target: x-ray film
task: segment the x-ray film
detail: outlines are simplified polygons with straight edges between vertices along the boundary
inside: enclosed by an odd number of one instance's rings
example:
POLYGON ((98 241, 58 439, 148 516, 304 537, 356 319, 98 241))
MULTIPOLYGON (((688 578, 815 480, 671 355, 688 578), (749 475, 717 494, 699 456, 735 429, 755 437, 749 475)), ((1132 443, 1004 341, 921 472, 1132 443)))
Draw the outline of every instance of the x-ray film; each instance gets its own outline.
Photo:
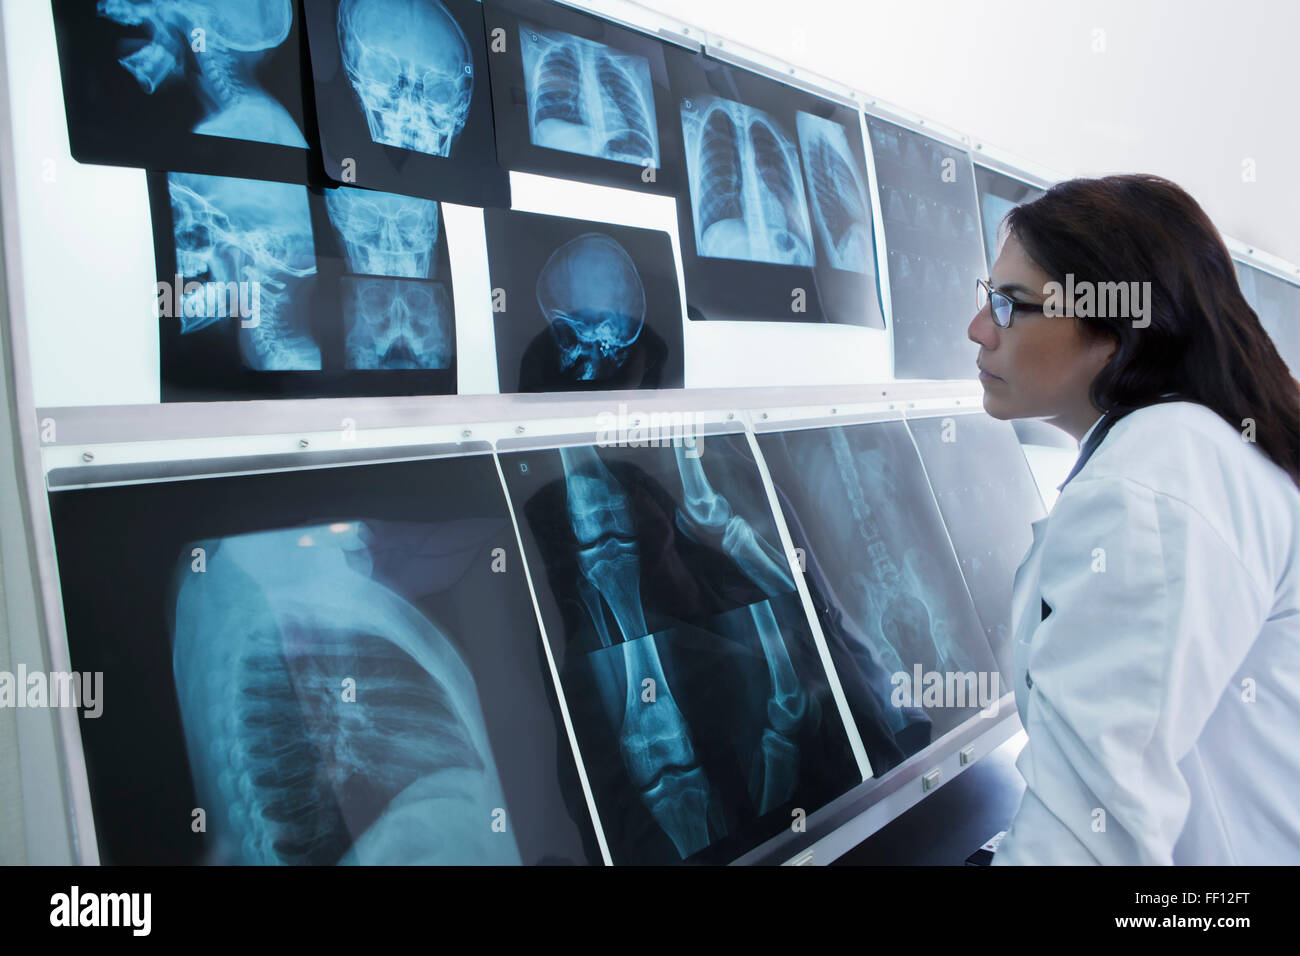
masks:
POLYGON ((482 5, 488 34, 502 38, 489 52, 498 153, 504 166, 524 171, 657 193, 675 194, 682 180, 680 161, 680 127, 675 118, 660 40, 591 15, 543 0, 490 0, 482 5))
POLYGON ((986 273, 972 163, 966 151, 869 115, 866 120, 872 145, 888 254, 893 327, 894 371, 897 378, 968 379, 976 377, 976 346, 966 338, 966 328, 973 314, 975 282, 986 273))
POLYGON ((500 392, 522 392, 683 387, 683 338, 680 296, 670 237, 661 231, 514 211, 488 210, 484 213, 491 281, 500 392))
POLYGON ((960 725, 1002 695, 1002 684, 916 450, 903 421, 761 433, 758 439, 796 548, 804 551, 805 577, 833 660, 876 776, 960 725))
POLYGON ((54 0, 53 8, 71 153, 80 162, 301 183, 309 182, 309 155, 303 116, 303 83, 299 52, 299 28, 294 0, 54 0))
POLYGON ((859 113, 853 109, 706 56, 674 47, 665 49, 689 188, 678 193, 678 216, 689 318, 839 323, 884 328, 877 278, 874 236, 859 113))
POLYGON ((588 445, 501 454, 539 605, 611 857, 616 864, 726 863, 789 828, 795 807, 809 814, 863 779, 810 631, 759 475, 743 434, 711 435, 694 446, 662 444, 588 445))
POLYGON ((490 455, 57 491, 50 496, 72 667, 102 673, 110 701, 98 718, 82 718, 82 738, 101 860, 111 864, 515 864, 598 863, 602 860, 552 681, 504 495, 490 455))
POLYGON ((979 413, 948 416, 913 419, 908 422, 985 633, 1001 672, 1004 691, 1012 689, 1011 598, 1014 573, 1032 543, 1031 523, 1047 514, 1012 424, 979 413))
POLYGON ((990 274, 997 258, 1001 236, 1000 227, 1005 216, 1015 207, 1035 200, 1044 195, 1044 190, 983 166, 976 164, 974 170, 982 222, 987 263, 990 274))
POLYGON ((305 10, 325 174, 337 182, 477 206, 510 206, 509 179, 497 162, 481 5, 475 0, 305 0, 305 10))
POLYGON ((182 173, 149 173, 157 269, 162 395, 164 401, 455 393, 456 387, 455 318, 451 295, 449 257, 437 201, 346 187, 323 191, 300 185, 182 173))
POLYGON ((1300 377, 1300 287, 1247 264, 1236 262, 1236 269, 1240 287, 1248 303, 1256 312, 1262 325, 1269 335, 1282 358, 1286 362, 1293 377, 1300 377))

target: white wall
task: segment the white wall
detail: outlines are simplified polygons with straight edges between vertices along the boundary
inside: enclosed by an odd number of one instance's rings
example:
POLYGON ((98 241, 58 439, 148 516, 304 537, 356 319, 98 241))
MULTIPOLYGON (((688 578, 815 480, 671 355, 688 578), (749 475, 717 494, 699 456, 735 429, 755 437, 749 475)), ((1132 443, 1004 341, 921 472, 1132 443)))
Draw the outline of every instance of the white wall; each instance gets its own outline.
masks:
POLYGON ((1299 78, 1300 4, 1293 0, 948 0, 710 0, 642 0, 647 7, 836 80, 1070 176, 1094 176, 1114 172, 1152 172, 1175 180, 1198 199, 1221 231, 1300 264, 1300 123, 1296 123, 1299 78), (1256 182, 1242 182, 1242 160, 1255 159, 1256 182), (1104 50, 1094 52, 1095 30, 1104 31, 1104 50))

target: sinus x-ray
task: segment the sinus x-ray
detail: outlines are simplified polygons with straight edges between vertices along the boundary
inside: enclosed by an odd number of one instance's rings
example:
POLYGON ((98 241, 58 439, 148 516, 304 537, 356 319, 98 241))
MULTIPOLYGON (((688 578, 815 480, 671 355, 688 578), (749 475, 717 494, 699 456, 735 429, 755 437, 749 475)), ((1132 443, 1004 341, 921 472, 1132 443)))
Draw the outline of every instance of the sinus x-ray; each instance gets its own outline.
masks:
POLYGON ((305 0, 306 17, 325 173, 338 182, 478 206, 509 205, 509 182, 497 165, 481 6, 476 0, 305 0))
POLYGON ((908 422, 989 644, 1001 670, 1003 691, 1012 689, 1011 598, 1015 571, 1032 543, 1031 523, 1047 514, 1013 425, 978 413, 912 419, 908 422))
POLYGON ((991 273, 999 251, 1001 235, 1001 225, 1007 213, 1017 206, 1033 201, 1044 195, 1044 190, 1007 175, 975 163, 974 171, 979 201, 988 269, 991 273))
POLYGON ((492 292, 499 387, 501 392, 520 392, 679 387, 684 385, 681 306, 670 237, 654 230, 514 211, 486 210, 484 215, 492 292))
POLYGON ((809 813, 860 782, 863 777, 794 584, 793 572, 743 434, 724 434, 678 444, 583 445, 505 453, 501 457, 544 623, 605 837, 614 863, 727 862, 787 829, 797 807, 809 813))
POLYGON ((680 129, 673 117, 661 41, 613 22, 545 0, 489 0, 483 4, 485 25, 489 35, 502 38, 489 52, 498 151, 502 164, 513 169, 658 193, 675 193, 680 181, 680 129))
POLYGON ((505 499, 490 455, 58 491, 50 497, 72 659, 75 667, 98 671, 119 694, 101 716, 81 723, 100 858, 114 864, 200 863, 249 865, 598 863, 602 860, 552 682, 505 499), (118 541, 107 566, 97 542, 118 541))
POLYGON ((897 378, 976 378, 976 346, 967 339, 965 330, 973 314, 975 281, 985 275, 986 267, 972 163, 966 151, 869 115, 866 119, 872 145, 889 261, 890 291, 893 317, 894 373, 897 378))
POLYGON ((54 0, 53 7, 71 152, 81 162, 308 183, 308 145, 303 132, 303 89, 295 2, 289 0, 54 0))
POLYGON ((876 775, 935 741, 1001 696, 1002 684, 915 447, 903 421, 882 422, 761 433, 757 438, 797 549, 803 549, 806 579, 835 666, 876 775), (960 688, 961 694, 929 696, 934 680, 936 674, 943 690, 960 688))
POLYGON ((884 328, 876 272, 875 243, 859 112, 729 64, 679 49, 665 50, 680 127, 688 189, 677 196, 688 310, 691 319, 765 320, 842 323, 884 328))
POLYGON ((1300 377, 1300 285, 1289 282, 1255 267, 1235 261, 1240 288, 1247 302, 1256 312, 1261 324, 1269 335, 1283 360, 1288 366, 1293 377, 1300 377))

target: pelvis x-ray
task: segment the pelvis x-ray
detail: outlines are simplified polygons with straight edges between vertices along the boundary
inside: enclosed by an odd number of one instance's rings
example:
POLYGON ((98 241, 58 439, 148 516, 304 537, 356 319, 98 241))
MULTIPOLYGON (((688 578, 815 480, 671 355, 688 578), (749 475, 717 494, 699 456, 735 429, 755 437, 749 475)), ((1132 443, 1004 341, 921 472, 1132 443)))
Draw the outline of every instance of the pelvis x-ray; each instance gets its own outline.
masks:
POLYGON ((986 635, 1003 676, 1002 689, 1011 690, 1011 593, 1015 570, 1032 542, 1031 523, 1045 515, 1043 504, 1013 426, 980 413, 909 420, 909 424, 986 635))
POLYGON ((527 213, 487 210, 485 217, 494 305, 499 384, 502 392, 681 386, 681 314, 670 242, 665 234, 650 230, 527 213))
POLYGON ((660 151, 653 88, 646 58, 627 54, 600 43, 521 21, 519 27, 527 99, 530 137, 534 145, 642 166, 660 166, 660 151))
POLYGON ((844 126, 800 110, 795 117, 814 220, 831 266, 838 269, 862 273, 874 270, 874 238, 872 234, 872 216, 864 178, 851 151, 844 126))
POLYGON ((701 256, 804 266, 814 266, 815 258, 810 220, 798 150, 789 131, 765 111, 714 95, 682 100, 681 115, 697 250, 701 256))
POLYGON ((999 231, 1003 218, 1015 207, 1035 200, 1044 194, 1044 190, 980 165, 975 164, 974 171, 979 200, 987 262, 990 273, 997 257, 999 246, 999 231))
POLYGON ((797 547, 805 550, 809 584, 831 652, 876 773, 916 751, 979 711, 981 702, 944 700, 939 706, 926 706, 915 675, 970 674, 990 688, 995 666, 914 445, 902 421, 764 433, 758 439, 797 547))
POLYGON ((788 827, 791 806, 809 811, 861 781, 861 776, 794 586, 789 559, 780 547, 773 518, 742 435, 710 437, 694 447, 607 448, 590 445, 505 454, 501 461, 517 509, 542 613, 611 855, 616 863, 722 862, 734 858, 788 827))
POLYGON ((110 863, 331 864, 473 864, 598 863, 601 859, 493 459, 483 455, 120 486, 56 494, 51 501, 73 661, 99 671, 121 694, 99 719, 84 721, 84 736, 101 857, 110 863), (119 541, 111 567, 95 570, 95 541, 119 541))
POLYGON ((178 318, 182 334, 194 333, 218 321, 239 322, 239 346, 246 368, 258 371, 291 371, 321 369, 321 350, 310 331, 302 287, 317 271, 307 187, 285 184, 178 173, 168 174, 178 276, 186 285, 178 318), (228 307, 237 300, 239 310, 228 307))
POLYGON ((307 150, 303 129, 296 4, 290 0, 56 0, 53 5, 61 54, 71 147, 78 160, 182 171, 305 181, 305 154, 278 154, 264 146, 307 150))

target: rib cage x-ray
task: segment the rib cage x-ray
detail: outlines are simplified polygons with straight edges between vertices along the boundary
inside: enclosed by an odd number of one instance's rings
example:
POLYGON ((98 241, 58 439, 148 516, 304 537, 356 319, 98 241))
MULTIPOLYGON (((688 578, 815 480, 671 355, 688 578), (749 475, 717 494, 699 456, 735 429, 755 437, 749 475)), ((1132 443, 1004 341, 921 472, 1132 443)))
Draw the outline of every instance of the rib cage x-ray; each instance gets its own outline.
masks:
POLYGON ((337 32, 344 70, 365 114, 371 138, 376 143, 448 158, 468 117, 475 82, 471 50, 462 29, 439 0, 341 0, 338 11, 337 32))
POLYGON ((237 288, 242 283, 241 300, 254 303, 253 315, 240 317, 239 344, 245 365, 256 371, 320 370, 321 350, 311 335, 305 293, 308 279, 317 272, 312 226, 306 186, 178 173, 169 173, 167 179, 171 205, 177 270, 184 280, 204 283, 205 289, 186 296, 180 321, 182 334, 195 332, 220 319, 203 300, 207 289, 237 288))
POLYGON ((514 837, 492 830, 492 811, 505 803, 473 676, 441 628, 384 582, 379 571, 386 537, 417 550, 426 526, 389 527, 379 536, 365 522, 349 521, 195 541, 179 555, 174 586, 173 665, 192 774, 218 862, 246 864, 336 864, 519 863, 514 837))
POLYGON ((681 114, 697 254, 701 256, 807 266, 815 264, 811 225, 798 151, 787 131, 767 112, 735 101, 709 95, 681 101, 681 114))
POLYGON ((268 52, 284 43, 293 25, 294 0, 98 0, 97 13, 118 23, 147 30, 150 38, 118 61, 146 94, 152 94, 166 83, 188 82, 207 113, 193 129, 194 133, 304 148, 308 146, 298 125, 283 105, 259 86, 256 74, 258 63, 268 52))
POLYGON ((660 151, 653 90, 648 62, 645 58, 620 51, 600 43, 555 30, 547 30, 521 21, 519 27, 531 143, 539 146, 637 165, 660 166, 660 151))
POLYGON ((344 246, 351 272, 369 275, 429 279, 434 250, 439 236, 439 204, 431 200, 358 188, 341 187, 325 191, 325 199, 330 221, 344 246))
POLYGON ((450 366, 454 351, 452 337, 453 315, 449 296, 441 283, 365 276, 348 276, 341 280, 346 346, 346 367, 350 369, 385 370, 398 369, 442 369, 450 366))
POLYGON ((839 123, 800 110, 795 116, 805 174, 808 184, 814 222, 833 268, 867 274, 874 271, 874 246, 871 211, 865 183, 850 149, 845 130, 839 123))
POLYGON ((642 330, 646 313, 646 293, 634 261, 617 241, 602 233, 591 232, 570 239, 551 254, 540 273, 536 285, 537 303, 547 321, 557 348, 562 371, 574 374, 579 381, 590 381, 611 375, 623 364, 642 330))

